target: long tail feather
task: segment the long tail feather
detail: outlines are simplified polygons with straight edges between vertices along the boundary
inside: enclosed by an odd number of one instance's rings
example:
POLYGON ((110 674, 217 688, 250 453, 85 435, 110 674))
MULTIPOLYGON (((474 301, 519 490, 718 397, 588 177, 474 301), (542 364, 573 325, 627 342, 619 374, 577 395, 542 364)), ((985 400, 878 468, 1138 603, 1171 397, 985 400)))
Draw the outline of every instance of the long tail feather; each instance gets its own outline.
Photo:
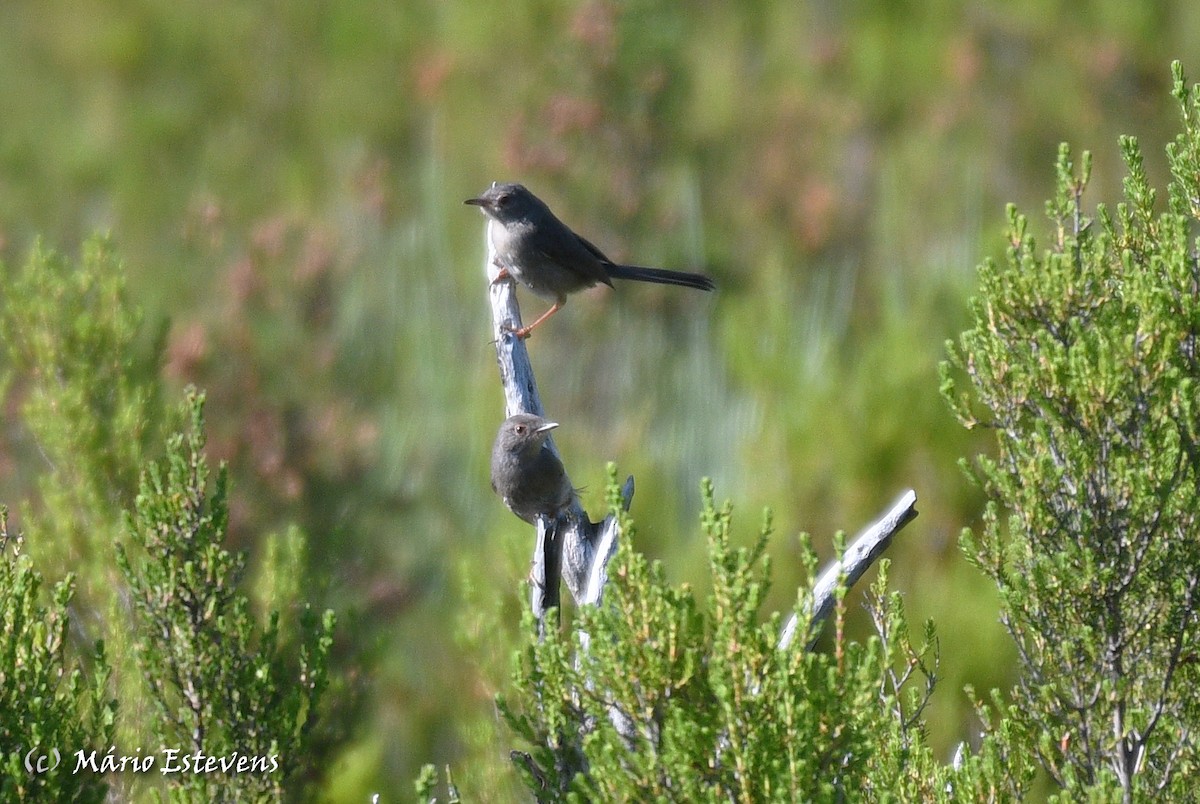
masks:
POLYGON ((604 265, 610 277, 620 279, 683 286, 708 291, 714 290, 715 284, 711 278, 702 274, 615 264, 608 263, 604 265))

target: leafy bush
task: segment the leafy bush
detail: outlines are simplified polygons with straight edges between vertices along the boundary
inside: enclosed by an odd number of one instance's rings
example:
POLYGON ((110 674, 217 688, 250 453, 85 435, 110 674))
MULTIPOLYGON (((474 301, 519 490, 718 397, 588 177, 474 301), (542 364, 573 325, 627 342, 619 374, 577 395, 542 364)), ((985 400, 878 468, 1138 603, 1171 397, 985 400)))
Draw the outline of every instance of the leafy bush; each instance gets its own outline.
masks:
POLYGON ((42 598, 43 579, 23 552, 23 537, 8 531, 8 511, 0 506, 0 768, 0 797, 7 801, 28 800, 102 802, 109 787, 100 776, 73 773, 73 750, 105 750, 113 734, 116 703, 106 697, 109 671, 102 643, 97 645, 89 665, 75 664, 68 655, 68 610, 74 594, 74 578, 69 576, 54 586, 48 604, 42 598), (28 767, 50 767, 49 771, 29 772, 28 767))
POLYGON ((1046 208, 1054 228, 1049 249, 1040 253, 1024 216, 1009 207, 1010 245, 1005 262, 982 265, 980 294, 972 303, 974 325, 951 350, 953 363, 970 384, 964 393, 945 366, 945 392, 965 426, 990 428, 997 435, 998 454, 978 457, 976 472, 991 498, 981 530, 963 534, 967 555, 1001 589, 1003 622, 1018 646, 1023 672, 1010 715, 1016 738, 1070 796, 1185 798, 1194 792, 1200 710, 1195 646, 1200 633, 1200 264, 1195 239, 1200 212, 1200 100, 1176 63, 1172 69, 1185 132, 1167 149, 1172 171, 1166 211, 1158 213, 1137 142, 1128 136, 1120 141, 1128 171, 1124 199, 1113 212, 1101 204, 1090 217, 1081 206, 1092 163, 1086 152, 1077 167, 1066 145, 1058 153, 1056 195, 1046 208))
MULTIPOLYGON (((579 610, 571 637, 554 632, 539 640, 532 622, 515 679, 517 693, 500 701, 505 720, 531 748, 512 754, 530 792, 543 801, 571 794, 594 800, 822 800, 849 793, 906 791, 913 800, 930 796, 938 783, 918 717, 936 681, 937 643, 931 624, 914 646, 898 596, 886 593, 886 571, 882 572, 870 604, 879 635, 861 644, 843 636, 841 594, 835 611, 834 650, 816 652, 780 644, 781 616, 762 617, 761 607, 771 579, 765 549, 772 528, 769 515, 752 547, 734 547, 730 533, 732 509, 714 507, 711 484, 705 484, 702 520, 707 537, 712 591, 701 605, 688 587, 668 584, 663 567, 631 549, 637 533, 628 517, 622 522, 622 545, 612 565, 604 605, 579 610)), ((817 560, 807 545, 802 555, 811 578, 817 560)), ((804 589, 797 602, 798 611, 808 611, 812 590, 804 589)))
POLYGON ((5 648, 0 664, 0 760, 6 764, 5 790, 21 795, 56 791, 61 799, 100 800, 109 787, 126 798, 150 789, 178 800, 275 800, 320 778, 323 769, 313 730, 326 682, 334 619, 331 611, 318 616, 300 598, 304 540, 294 530, 261 566, 258 579, 247 578, 247 555, 226 548, 227 481, 223 467, 211 489, 204 443, 203 395, 190 389, 178 409, 165 406, 157 370, 160 339, 148 337, 140 313, 126 299, 121 266, 104 240, 94 239, 77 263, 39 247, 20 271, 1 270, 0 330, 8 347, 7 402, 20 412, 27 438, 46 458, 35 496, 23 510, 33 539, 27 554, 3 527, 0 598, 5 648), (54 772, 30 774, 22 763, 28 750, 59 751, 64 761, 54 772), (61 577, 48 604, 39 595, 43 571, 61 577), (76 573, 87 580, 87 598, 73 600, 76 573), (98 635, 107 647, 74 656, 98 635), (116 701, 107 701, 110 664, 116 701))

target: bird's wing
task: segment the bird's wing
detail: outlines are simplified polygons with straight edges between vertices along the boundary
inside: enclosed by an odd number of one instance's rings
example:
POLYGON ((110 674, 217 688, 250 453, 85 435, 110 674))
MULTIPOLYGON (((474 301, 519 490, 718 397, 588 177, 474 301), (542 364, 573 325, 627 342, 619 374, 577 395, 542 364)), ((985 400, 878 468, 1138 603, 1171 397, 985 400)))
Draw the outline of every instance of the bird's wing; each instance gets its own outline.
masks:
POLYGON ((576 235, 576 238, 584 248, 588 251, 602 263, 607 263, 611 264, 611 260, 597 247, 592 243, 581 236, 576 235))
POLYGON ((588 284, 603 283, 612 287, 612 282, 604 266, 611 262, 598 248, 563 225, 562 229, 563 237, 542 238, 539 243, 541 255, 560 266, 571 266, 571 270, 576 271, 588 280, 588 284))

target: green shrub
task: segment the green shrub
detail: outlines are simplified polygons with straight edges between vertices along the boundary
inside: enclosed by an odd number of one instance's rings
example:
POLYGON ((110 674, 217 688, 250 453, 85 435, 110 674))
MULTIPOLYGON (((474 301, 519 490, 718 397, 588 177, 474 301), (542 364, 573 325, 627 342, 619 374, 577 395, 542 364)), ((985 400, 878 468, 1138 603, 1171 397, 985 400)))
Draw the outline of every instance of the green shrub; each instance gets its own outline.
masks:
MULTIPOLYGON (((862 644, 844 638, 842 594, 835 609, 832 650, 810 651, 799 645, 780 647, 781 615, 762 616, 761 607, 771 579, 765 549, 772 528, 769 515, 752 547, 735 547, 730 539, 731 507, 715 508, 710 484, 705 483, 702 521, 707 535, 712 591, 701 604, 688 587, 668 584, 663 567, 633 550, 636 532, 628 517, 622 521, 622 544, 610 567, 604 604, 579 610, 569 637, 553 631, 540 641, 529 622, 530 638, 520 654, 513 696, 500 700, 503 717, 528 746, 512 755, 529 791, 541 801, 572 795, 582 800, 709 800, 713 801, 826 800, 839 796, 904 794, 911 800, 932 797, 942 781, 924 740, 920 714, 935 683, 938 644, 930 624, 914 646, 898 596, 886 593, 886 570, 882 571, 869 605, 879 634, 862 644)), ((817 560, 806 543, 802 554, 810 579, 817 560)), ((812 591, 805 587, 797 601, 798 610, 807 611, 812 591)))
POLYGON ((74 594, 74 578, 69 576, 54 586, 48 602, 44 601, 42 576, 33 567, 30 558, 22 553, 23 537, 8 531, 8 511, 0 506, 0 798, 6 801, 23 800, 102 802, 109 787, 101 776, 74 773, 74 751, 105 750, 113 735, 115 703, 106 697, 109 672, 102 643, 97 644, 88 664, 73 662, 68 653, 69 608, 74 594))
POLYGON ((1194 793, 1200 704, 1195 648, 1200 632, 1200 269, 1195 238, 1200 211, 1200 102, 1175 63, 1175 94, 1182 108, 1184 132, 1168 150, 1172 171, 1166 211, 1158 212, 1136 140, 1123 137, 1121 147, 1128 170, 1124 200, 1112 211, 1100 204, 1092 217, 1081 206, 1092 163, 1086 152, 1077 166, 1065 144, 1058 153, 1056 197, 1046 206, 1053 228, 1049 248, 1040 251, 1023 216, 1010 206, 1007 259, 982 265, 980 294, 972 303, 974 324, 951 350, 953 364, 965 378, 965 393, 946 365, 944 389, 962 423, 995 431, 999 452, 976 459, 976 473, 992 499, 980 530, 963 534, 967 555, 1001 589, 1003 622, 1018 646, 1023 671, 1010 714, 1013 735, 1070 797, 1185 798, 1194 793))
POLYGON ((19 272, 0 267, 0 332, 9 350, 5 401, 20 412, 26 437, 45 458, 33 499, 22 509, 32 539, 25 550, 3 530, 0 583, 0 619, 4 629, 0 671, 0 756, 5 765, 4 793, 62 793, 50 799, 101 800, 109 787, 121 798, 140 798, 145 791, 177 800, 231 801, 274 800, 320 780, 325 769, 313 732, 327 683, 334 614, 317 614, 301 599, 304 541, 295 529, 259 565, 258 578, 247 577, 247 555, 227 548, 227 481, 223 466, 211 486, 204 446, 203 394, 189 389, 178 409, 165 405, 158 370, 161 341, 143 327, 141 314, 125 297, 122 267, 105 240, 95 238, 76 262, 38 247, 19 272), (22 764, 28 750, 61 752, 63 762, 54 772, 30 774, 22 764), (42 572, 61 578, 47 604, 40 593, 42 572), (88 596, 73 600, 76 576, 86 580, 88 596), (106 648, 75 656, 100 635, 106 648), (110 660, 114 702, 105 700, 110 660))

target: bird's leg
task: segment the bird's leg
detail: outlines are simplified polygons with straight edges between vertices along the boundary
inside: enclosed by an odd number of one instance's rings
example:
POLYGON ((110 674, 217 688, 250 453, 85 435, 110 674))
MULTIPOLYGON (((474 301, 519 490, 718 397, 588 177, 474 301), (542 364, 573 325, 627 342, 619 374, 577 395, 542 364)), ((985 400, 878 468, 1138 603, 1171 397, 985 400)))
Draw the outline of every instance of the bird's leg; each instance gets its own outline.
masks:
POLYGON ((561 308, 565 302, 565 297, 560 297, 554 304, 554 305, 529 325, 515 330, 509 330, 519 339, 525 339, 529 337, 533 330, 547 320, 561 308))

